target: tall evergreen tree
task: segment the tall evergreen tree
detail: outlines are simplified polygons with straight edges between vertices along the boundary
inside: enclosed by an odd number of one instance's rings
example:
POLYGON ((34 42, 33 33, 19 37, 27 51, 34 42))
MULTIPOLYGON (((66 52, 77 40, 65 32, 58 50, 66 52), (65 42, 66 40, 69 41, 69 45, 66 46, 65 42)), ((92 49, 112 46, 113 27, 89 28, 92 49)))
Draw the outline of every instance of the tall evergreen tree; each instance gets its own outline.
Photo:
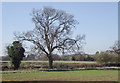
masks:
POLYGON ((13 65, 14 70, 17 70, 19 68, 21 61, 23 58, 24 56, 25 58, 24 54, 25 50, 22 46, 22 44, 18 41, 14 41, 12 44, 12 46, 8 46, 7 48, 9 57, 10 57, 11 64, 13 65))

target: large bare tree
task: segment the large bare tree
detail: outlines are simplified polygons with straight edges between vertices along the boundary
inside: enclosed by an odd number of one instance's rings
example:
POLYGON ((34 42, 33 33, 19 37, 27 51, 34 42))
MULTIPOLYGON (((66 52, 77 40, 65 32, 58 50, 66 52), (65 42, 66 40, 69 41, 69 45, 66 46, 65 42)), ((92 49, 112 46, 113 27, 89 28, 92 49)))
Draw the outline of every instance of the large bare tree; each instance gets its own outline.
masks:
POLYGON ((23 32, 18 34, 17 32, 15 35, 15 36, 18 40, 25 41, 29 41, 36 45, 36 47, 48 57, 49 61, 49 68, 53 68, 53 60, 52 56, 53 52, 58 52, 58 51, 62 53, 75 51, 80 49, 82 45, 82 41, 84 40, 85 35, 80 35, 73 39, 71 35, 72 35, 72 31, 75 26, 78 22, 74 19, 74 16, 69 14, 64 11, 52 8, 46 7, 42 8, 44 9, 36 10, 34 9, 32 13, 32 21, 34 22, 35 26, 36 27, 32 30, 27 32, 23 32))

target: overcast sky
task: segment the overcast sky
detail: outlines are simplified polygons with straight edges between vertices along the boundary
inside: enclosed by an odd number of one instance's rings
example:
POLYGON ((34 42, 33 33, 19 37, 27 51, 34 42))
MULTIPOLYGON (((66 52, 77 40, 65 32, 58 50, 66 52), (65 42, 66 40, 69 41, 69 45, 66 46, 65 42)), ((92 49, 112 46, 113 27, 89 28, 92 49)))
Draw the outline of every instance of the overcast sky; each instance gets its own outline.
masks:
POLYGON ((14 38, 13 32, 18 31, 22 32, 23 31, 32 30, 34 27, 34 25, 31 19, 30 13, 31 13, 33 8, 38 9, 40 9, 44 7, 51 7, 56 9, 60 9, 65 11, 70 14, 74 15, 76 20, 80 23, 76 27, 76 29, 73 34, 75 35, 73 37, 78 34, 85 34, 86 36, 86 41, 85 39, 86 45, 84 45, 84 52, 89 54, 93 54, 97 51, 104 51, 108 49, 110 49, 108 48, 114 44, 114 43, 118 38, 118 7, 117 2, 3 2, 2 5, 2 43, 3 47, 8 44, 13 42, 13 36, 14 38))

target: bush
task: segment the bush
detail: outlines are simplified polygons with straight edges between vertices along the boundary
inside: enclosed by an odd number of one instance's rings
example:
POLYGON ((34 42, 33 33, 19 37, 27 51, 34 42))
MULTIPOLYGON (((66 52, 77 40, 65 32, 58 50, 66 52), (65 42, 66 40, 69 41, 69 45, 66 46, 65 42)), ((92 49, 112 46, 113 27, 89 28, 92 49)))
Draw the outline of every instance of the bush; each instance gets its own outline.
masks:
POLYGON ((14 69, 15 70, 19 68, 22 58, 23 60, 25 50, 24 49, 19 41, 14 41, 12 46, 8 46, 7 48, 9 57, 10 57, 11 65, 14 69))
POLYGON ((112 64, 110 63, 118 64, 119 61, 118 60, 119 56, 118 58, 118 54, 115 53, 110 51, 105 51, 107 52, 101 52, 96 54, 94 57, 97 62, 103 64, 112 64))

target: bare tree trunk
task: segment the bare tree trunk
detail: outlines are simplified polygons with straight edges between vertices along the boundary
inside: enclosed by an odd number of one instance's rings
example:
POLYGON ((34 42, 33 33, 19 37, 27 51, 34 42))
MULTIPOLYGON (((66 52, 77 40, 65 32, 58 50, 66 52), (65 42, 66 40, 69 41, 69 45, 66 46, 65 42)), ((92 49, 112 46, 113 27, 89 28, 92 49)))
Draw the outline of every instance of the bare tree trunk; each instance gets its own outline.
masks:
POLYGON ((49 57, 49 68, 52 69, 53 69, 53 61, 52 57, 49 57))

